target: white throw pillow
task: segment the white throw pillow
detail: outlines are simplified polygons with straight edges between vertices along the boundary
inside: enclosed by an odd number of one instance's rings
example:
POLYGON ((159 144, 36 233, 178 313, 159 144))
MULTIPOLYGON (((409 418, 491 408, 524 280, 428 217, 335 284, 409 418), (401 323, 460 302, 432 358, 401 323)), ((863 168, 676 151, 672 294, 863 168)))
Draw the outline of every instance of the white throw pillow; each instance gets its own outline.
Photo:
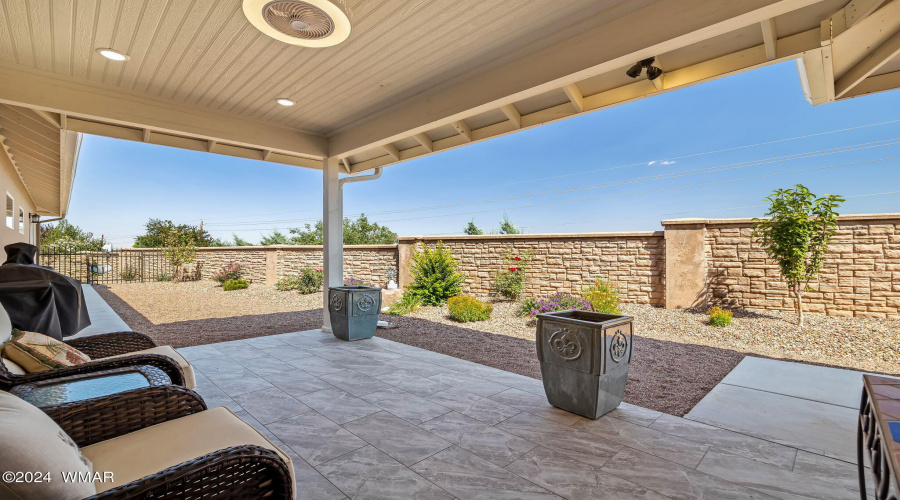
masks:
POLYGON ((96 494, 96 488, 91 480, 92 464, 83 455, 78 447, 56 422, 36 407, 4 391, 0 391, 0 443, 0 472, 10 471, 14 474, 12 482, 5 477, 0 483, 0 498, 6 499, 35 500, 53 499, 64 500, 81 499, 96 494), (87 481, 66 481, 64 474, 73 474, 87 479, 87 481), (35 481, 34 473, 39 473, 41 481, 35 481), (44 474, 50 472, 49 482, 44 474), (14 475, 21 472, 21 478, 14 475))

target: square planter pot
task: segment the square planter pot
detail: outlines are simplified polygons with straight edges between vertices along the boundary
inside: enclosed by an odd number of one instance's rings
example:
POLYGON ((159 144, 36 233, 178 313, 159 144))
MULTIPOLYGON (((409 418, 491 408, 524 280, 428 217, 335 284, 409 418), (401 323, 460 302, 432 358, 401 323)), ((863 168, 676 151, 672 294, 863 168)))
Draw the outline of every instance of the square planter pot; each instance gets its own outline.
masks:
POLYGON ((348 341, 370 338, 374 336, 381 307, 381 289, 377 288, 358 286, 329 287, 329 312, 333 334, 337 338, 348 341))
POLYGON ((596 419, 617 407, 623 399, 632 352, 633 340, 632 317, 583 311, 565 311, 537 315, 536 345, 546 396, 551 405, 591 419, 596 419))

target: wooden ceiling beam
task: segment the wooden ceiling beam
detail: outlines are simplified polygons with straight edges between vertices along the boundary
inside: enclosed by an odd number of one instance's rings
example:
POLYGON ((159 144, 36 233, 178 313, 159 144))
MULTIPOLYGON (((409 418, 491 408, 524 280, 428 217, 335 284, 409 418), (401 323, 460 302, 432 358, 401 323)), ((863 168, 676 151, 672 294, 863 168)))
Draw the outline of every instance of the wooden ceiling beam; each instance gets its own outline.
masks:
POLYGON ((465 138, 467 142, 472 142, 472 129, 464 121, 460 120, 452 123, 453 126, 461 136, 465 138))
POLYGON ((393 144, 389 143, 389 144, 382 145, 382 149, 389 155, 399 162, 400 159, 400 153, 398 148, 393 144))
POLYGON ((761 27, 767 59, 771 61, 777 58, 777 32, 774 18, 771 18, 760 23, 761 27))
POLYGON ((575 113, 581 113, 585 110, 584 101, 584 97, 582 93, 576 84, 572 83, 564 87, 563 90, 569 100, 575 109, 575 113))
POLYGON ((424 133, 420 133, 413 136, 417 141, 422 146, 429 152, 434 152, 433 141, 429 136, 424 133))
POLYGON ((509 104, 501 107, 500 109, 511 123, 515 126, 516 129, 522 129, 522 117, 517 108, 513 104, 509 104))

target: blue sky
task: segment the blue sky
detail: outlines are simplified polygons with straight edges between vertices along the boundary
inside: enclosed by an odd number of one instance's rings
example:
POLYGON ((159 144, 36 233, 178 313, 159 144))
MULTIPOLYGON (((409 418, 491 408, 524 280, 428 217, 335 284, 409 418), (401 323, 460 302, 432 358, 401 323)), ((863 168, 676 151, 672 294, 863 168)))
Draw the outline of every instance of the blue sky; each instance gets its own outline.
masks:
MULTIPOLYGON (((819 195, 834 193, 848 197, 841 213, 900 212, 900 193, 860 196, 900 190, 900 92, 891 92, 813 107, 804 100, 794 62, 787 62, 554 123, 386 168, 381 180, 345 186, 345 216, 363 213, 401 235, 459 234, 470 219, 485 230, 496 229, 503 213, 529 233, 658 230, 662 219, 684 217, 751 217, 765 213, 761 200, 776 188, 802 183, 819 195)), ((303 225, 321 217, 321 172, 313 170, 86 135, 83 142, 68 220, 121 246, 129 246, 150 217, 203 225, 215 236, 230 239, 233 233, 256 243, 261 234, 303 225)))

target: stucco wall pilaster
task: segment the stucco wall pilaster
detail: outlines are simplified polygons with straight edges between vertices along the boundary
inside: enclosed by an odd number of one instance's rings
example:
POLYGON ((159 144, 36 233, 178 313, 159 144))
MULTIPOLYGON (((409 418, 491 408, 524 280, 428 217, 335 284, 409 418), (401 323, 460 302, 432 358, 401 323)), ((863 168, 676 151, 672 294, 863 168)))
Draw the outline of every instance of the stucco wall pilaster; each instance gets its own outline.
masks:
POLYGON ((706 220, 690 219, 692 220, 678 219, 662 221, 665 231, 665 262, 666 270, 665 293, 665 308, 670 309, 697 307, 705 307, 708 301, 707 271, 708 267, 705 248, 706 230, 706 220))

